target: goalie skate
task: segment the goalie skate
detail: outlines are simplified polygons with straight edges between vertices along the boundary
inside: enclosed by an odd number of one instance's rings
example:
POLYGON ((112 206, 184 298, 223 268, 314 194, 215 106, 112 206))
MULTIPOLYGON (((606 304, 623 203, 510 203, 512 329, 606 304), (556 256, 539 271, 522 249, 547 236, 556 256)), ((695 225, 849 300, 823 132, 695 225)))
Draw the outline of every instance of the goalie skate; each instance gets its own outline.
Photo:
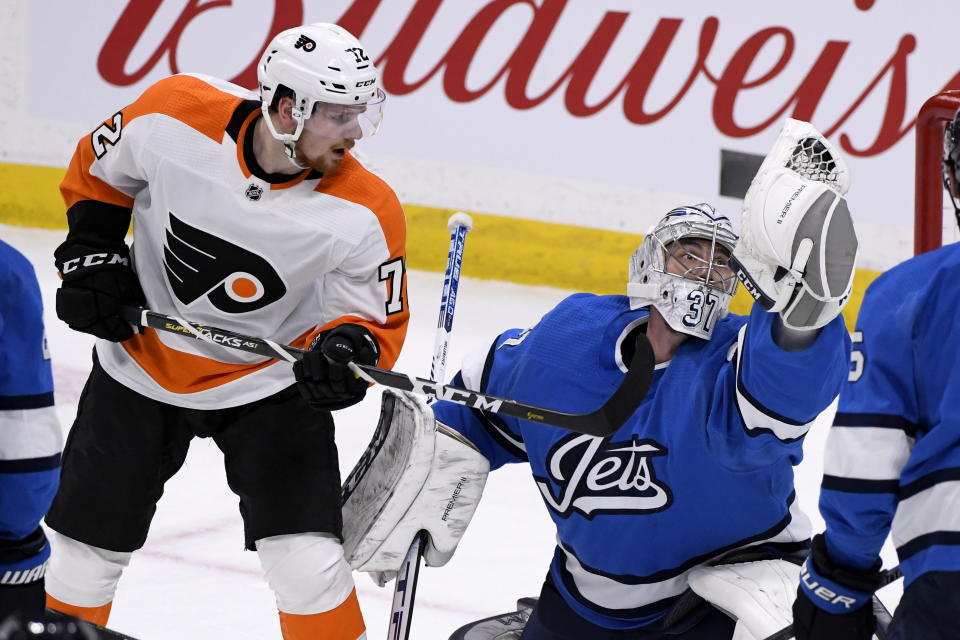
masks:
POLYGON ((521 636, 528 620, 537 603, 537 598, 528 597, 517 600, 517 611, 501 614, 470 623, 456 630, 449 640, 518 640, 521 636))

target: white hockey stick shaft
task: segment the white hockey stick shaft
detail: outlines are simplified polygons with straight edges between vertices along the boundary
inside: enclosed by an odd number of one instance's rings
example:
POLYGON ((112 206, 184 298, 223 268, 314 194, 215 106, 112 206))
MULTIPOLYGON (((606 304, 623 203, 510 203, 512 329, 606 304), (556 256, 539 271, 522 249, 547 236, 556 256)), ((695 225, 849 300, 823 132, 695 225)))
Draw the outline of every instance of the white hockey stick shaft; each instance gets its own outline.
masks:
POLYGON ((443 287, 432 361, 429 379, 443 383, 447 361, 449 342, 452 330, 466 235, 472 227, 472 219, 466 214, 458 211, 448 220, 448 228, 451 234, 443 287))
MULTIPOLYGON (((446 368, 449 344, 459 284, 466 234, 472 227, 472 219, 466 214, 458 211, 448 220, 448 228, 451 234, 445 272, 430 375, 431 380, 443 382, 446 368)), ((426 531, 419 531, 406 554, 395 581, 395 588, 387 635, 387 640, 409 640, 420 562, 426 542, 426 531)))

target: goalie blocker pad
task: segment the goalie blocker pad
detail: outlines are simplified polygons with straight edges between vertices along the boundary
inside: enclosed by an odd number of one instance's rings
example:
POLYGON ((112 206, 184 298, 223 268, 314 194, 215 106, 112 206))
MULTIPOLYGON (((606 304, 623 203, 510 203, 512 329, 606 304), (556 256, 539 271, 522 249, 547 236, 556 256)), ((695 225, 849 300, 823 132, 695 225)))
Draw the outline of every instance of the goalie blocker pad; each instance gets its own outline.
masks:
POLYGON ((383 394, 380 422, 367 449, 345 482, 342 490, 343 536, 344 555, 351 567, 358 571, 390 573, 398 570, 412 541, 419 531, 424 530, 429 534, 423 555, 428 566, 442 566, 451 558, 476 509, 489 471, 489 462, 468 440, 452 429, 436 422, 432 411, 423 399, 411 394, 387 389, 383 394))

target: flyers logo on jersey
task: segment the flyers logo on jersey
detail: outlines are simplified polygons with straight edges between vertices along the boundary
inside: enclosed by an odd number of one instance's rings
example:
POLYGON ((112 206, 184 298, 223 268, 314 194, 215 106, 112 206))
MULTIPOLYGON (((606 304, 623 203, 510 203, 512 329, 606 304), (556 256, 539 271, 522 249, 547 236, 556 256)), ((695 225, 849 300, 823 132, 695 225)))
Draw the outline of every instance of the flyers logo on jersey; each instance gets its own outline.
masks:
POLYGON ((172 291, 181 302, 188 305, 203 297, 207 298, 214 307, 226 313, 242 313, 258 310, 280 299, 287 291, 279 274, 263 257, 216 236, 186 224, 171 213, 164 248, 164 266, 172 291))

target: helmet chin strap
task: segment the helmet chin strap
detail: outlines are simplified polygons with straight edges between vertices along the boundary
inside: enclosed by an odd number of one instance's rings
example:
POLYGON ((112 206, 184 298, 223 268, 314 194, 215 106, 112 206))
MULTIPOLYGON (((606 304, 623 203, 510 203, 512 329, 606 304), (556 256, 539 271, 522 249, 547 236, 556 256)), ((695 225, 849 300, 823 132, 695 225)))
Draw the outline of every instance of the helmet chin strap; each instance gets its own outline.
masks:
POLYGON ((275 127, 269 112, 269 106, 265 103, 261 103, 261 110, 268 129, 273 137, 282 143, 284 147, 286 157, 296 168, 304 170, 310 167, 299 163, 296 157, 295 144, 299 138, 303 130, 305 122, 305 118, 299 109, 293 108, 291 114, 297 124, 294 133, 279 133, 275 127))

